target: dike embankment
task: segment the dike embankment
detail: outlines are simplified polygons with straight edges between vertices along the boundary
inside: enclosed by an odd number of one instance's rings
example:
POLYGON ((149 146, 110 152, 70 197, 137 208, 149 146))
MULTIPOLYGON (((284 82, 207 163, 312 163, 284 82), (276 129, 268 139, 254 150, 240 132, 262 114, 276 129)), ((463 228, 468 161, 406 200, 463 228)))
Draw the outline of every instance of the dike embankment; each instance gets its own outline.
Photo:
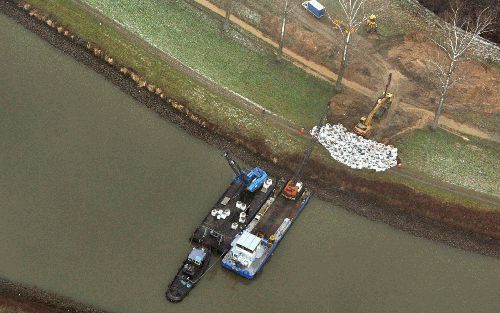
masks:
MULTIPOLYGON (((438 241, 457 248, 493 257, 500 258, 500 214, 492 212, 474 210, 461 205, 445 203, 428 195, 420 193, 404 185, 372 180, 357 176, 341 168, 332 168, 314 160, 305 169, 306 183, 310 185, 319 198, 341 205, 348 210, 371 220, 383 222, 401 230, 409 232, 416 236, 438 241)), ((168 93, 148 81, 133 69, 116 63, 111 53, 104 51, 91 42, 81 38, 63 25, 58 24, 57 19, 23 2, 0 0, 0 12, 14 19, 24 27, 36 34, 49 43, 99 73, 129 95, 156 112, 163 118, 176 124, 190 134, 222 149, 230 151, 249 164, 257 164, 269 170, 273 175, 288 176, 300 160, 300 156, 281 156, 276 164, 276 156, 264 149, 263 140, 226 132, 222 126, 215 125, 194 114, 189 108, 189 103, 183 103, 169 97, 168 93)), ((26 287, 11 281, 0 279, 0 305, 25 308, 26 312, 105 312, 99 309, 31 287, 26 287)))
MULTIPOLYGON (((500 258, 500 253, 497 248, 500 243, 500 214, 492 211, 482 211, 453 203, 447 203, 402 184, 370 179, 357 175, 339 166, 334 168, 312 159, 305 170, 306 181, 321 199, 340 204, 349 210, 372 220, 381 221, 397 228, 428 239, 441 241, 458 248, 500 258)), ((301 155, 274 155, 266 149, 262 138, 249 138, 242 134, 227 132, 222 125, 215 125, 197 115, 189 109, 189 104, 169 97, 168 93, 145 78, 133 69, 116 62, 111 53, 104 51, 92 42, 80 37, 65 26, 58 23, 56 18, 35 8, 26 2, 13 0, 0 0, 0 11, 14 19, 29 30, 35 33, 55 47, 95 70, 122 90, 157 113, 165 119, 178 125, 190 134, 222 149, 229 150, 248 163, 261 165, 275 175, 289 176, 302 157, 301 155)))

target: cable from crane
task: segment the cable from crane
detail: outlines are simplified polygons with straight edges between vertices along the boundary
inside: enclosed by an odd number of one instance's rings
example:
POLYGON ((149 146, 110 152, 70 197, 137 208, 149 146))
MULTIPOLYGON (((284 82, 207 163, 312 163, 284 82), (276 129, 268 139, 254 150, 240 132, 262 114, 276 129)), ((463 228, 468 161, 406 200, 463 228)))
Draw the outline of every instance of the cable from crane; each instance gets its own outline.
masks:
MULTIPOLYGON (((294 184, 298 182, 302 173, 302 171, 305 165, 309 159, 312 153, 315 144, 317 140, 314 136, 311 136, 311 138, 308 146, 304 154, 303 160, 302 161, 300 165, 296 171, 292 179, 293 183, 294 184)), ((320 130, 326 122, 330 107, 330 103, 328 103, 325 108, 324 112, 321 116, 318 126, 320 130)))

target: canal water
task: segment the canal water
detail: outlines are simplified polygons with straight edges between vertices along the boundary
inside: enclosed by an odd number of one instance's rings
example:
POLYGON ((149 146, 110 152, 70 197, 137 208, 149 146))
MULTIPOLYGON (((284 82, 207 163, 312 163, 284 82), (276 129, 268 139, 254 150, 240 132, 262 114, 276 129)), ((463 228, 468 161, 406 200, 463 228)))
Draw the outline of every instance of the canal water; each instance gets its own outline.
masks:
POLYGON ((370 312, 486 312, 500 312, 500 263, 496 259, 473 254, 421 239, 349 213, 341 207, 314 199, 299 218, 263 271, 254 281, 247 281, 217 266, 210 271, 186 300, 178 305, 165 301, 164 291, 188 252, 188 237, 231 180, 232 174, 219 150, 188 135, 130 98, 100 76, 49 45, 0 13, 0 276, 62 295, 115 312, 370 312))

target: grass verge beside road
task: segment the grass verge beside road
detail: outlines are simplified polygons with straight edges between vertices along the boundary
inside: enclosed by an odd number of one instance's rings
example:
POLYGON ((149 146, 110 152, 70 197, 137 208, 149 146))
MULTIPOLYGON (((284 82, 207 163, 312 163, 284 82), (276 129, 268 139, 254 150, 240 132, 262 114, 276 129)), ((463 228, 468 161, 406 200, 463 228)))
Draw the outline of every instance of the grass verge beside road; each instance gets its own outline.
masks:
POLYGON ((498 197, 500 196, 500 165, 498 158, 500 151, 500 145, 493 142, 487 141, 472 137, 467 141, 457 136, 440 129, 435 132, 427 129, 415 131, 403 140, 399 146, 400 154, 406 166, 417 170, 435 179, 498 197))

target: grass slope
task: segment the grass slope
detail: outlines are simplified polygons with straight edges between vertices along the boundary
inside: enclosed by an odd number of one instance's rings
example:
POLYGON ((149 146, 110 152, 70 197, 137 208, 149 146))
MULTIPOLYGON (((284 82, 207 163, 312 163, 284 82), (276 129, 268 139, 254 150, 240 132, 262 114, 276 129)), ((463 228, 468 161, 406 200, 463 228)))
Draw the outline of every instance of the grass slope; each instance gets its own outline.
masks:
POLYGON ((147 42, 215 81, 302 126, 313 126, 321 109, 333 95, 333 90, 330 84, 312 76, 288 62, 276 63, 274 53, 268 50, 250 46, 244 39, 224 35, 221 31, 221 23, 183 1, 177 0, 170 1, 154 0, 82 0, 119 23, 129 30, 140 35, 147 42))
POLYGON ((283 130, 272 125, 255 115, 234 105, 222 97, 213 93, 153 55, 148 51, 133 43, 125 35, 111 27, 107 27, 94 17, 85 12, 71 0, 29 0, 33 5, 47 12, 54 14, 59 22, 68 26, 71 30, 102 48, 115 58, 117 62, 127 65, 142 74, 149 81, 153 82, 164 90, 171 97, 186 101, 195 113, 215 124, 222 125, 231 132, 245 132, 250 136, 261 138, 271 136, 277 140, 269 142, 270 148, 277 151, 293 151, 301 146, 296 139, 283 130))
POLYGON ((500 196, 500 164, 498 161, 500 150, 500 145, 473 137, 468 143, 459 137, 442 130, 432 132, 429 130, 417 130, 403 140, 399 148, 400 153, 406 165, 439 180, 466 188, 496 196, 500 196))

